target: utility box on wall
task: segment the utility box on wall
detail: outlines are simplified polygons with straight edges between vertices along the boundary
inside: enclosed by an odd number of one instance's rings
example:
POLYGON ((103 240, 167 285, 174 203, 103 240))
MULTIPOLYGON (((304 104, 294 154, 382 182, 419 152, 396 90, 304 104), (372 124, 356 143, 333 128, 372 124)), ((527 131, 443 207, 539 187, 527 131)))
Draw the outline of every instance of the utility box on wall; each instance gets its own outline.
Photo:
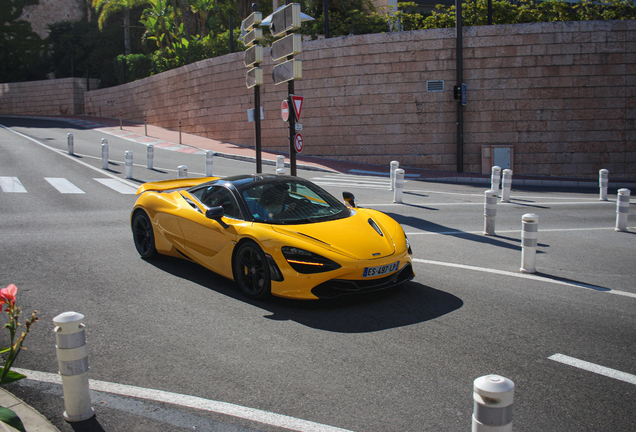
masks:
POLYGON ((510 169, 514 171, 513 166, 513 159, 514 155, 513 146, 509 145, 492 145, 488 146, 481 146, 481 157, 482 163, 481 174, 490 174, 493 166, 498 166, 504 169, 510 169))

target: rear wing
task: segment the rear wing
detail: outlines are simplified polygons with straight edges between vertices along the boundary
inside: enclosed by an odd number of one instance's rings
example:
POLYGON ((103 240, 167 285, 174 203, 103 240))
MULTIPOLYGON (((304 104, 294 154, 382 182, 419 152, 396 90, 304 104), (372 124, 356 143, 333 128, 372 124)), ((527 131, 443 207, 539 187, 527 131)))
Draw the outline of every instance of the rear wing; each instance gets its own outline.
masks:
POLYGON ((138 195, 148 191, 162 192, 163 191, 193 187, 200 184, 219 179, 221 177, 200 177, 196 178, 185 178, 165 180, 145 183, 139 187, 136 194, 138 195))

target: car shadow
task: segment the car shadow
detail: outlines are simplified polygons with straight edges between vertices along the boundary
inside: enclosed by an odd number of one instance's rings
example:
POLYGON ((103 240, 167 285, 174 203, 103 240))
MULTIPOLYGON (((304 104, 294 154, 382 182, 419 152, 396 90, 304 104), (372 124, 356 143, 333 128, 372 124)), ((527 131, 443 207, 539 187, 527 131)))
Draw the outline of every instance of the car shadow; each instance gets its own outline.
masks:
POLYGON ((264 319, 283 321, 293 321, 305 326, 320 330, 342 333, 363 333, 380 331, 419 323, 435 319, 457 310, 463 306, 463 301, 454 295, 411 281, 392 288, 380 291, 319 300, 296 300, 274 297, 261 300, 252 300, 243 295, 235 283, 206 269, 198 264, 172 257, 162 257, 147 262, 166 272, 232 298, 265 310, 264 319))

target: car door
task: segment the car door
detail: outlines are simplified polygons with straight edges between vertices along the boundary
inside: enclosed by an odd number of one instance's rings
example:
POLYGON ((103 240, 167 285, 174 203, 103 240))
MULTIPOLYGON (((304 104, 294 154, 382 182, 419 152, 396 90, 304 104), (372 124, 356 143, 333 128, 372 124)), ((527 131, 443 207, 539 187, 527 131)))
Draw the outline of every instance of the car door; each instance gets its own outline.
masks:
POLYGON ((231 278, 231 262, 232 250, 238 239, 238 232, 245 222, 235 198, 229 190, 222 186, 215 185, 192 193, 181 191, 181 195, 188 205, 182 207, 178 214, 178 219, 183 233, 186 252, 189 257, 212 270, 231 278), (208 219, 205 214, 207 209, 220 206, 224 208, 224 216, 219 220, 208 219))

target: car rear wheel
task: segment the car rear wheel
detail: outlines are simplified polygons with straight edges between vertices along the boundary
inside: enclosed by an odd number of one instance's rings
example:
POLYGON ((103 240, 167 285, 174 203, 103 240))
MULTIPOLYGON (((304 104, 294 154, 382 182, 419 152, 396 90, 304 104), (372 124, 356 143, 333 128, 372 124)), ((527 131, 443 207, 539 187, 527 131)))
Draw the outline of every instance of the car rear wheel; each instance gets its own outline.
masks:
POLYGON ((242 292, 247 296, 253 299, 261 299, 271 295, 271 279, 268 264, 264 252, 255 242, 249 241, 241 244, 236 254, 234 262, 234 277, 242 292))
POLYGON ((135 246, 141 257, 147 259, 156 257, 158 254, 155 245, 154 235, 151 221, 147 214, 144 211, 140 210, 134 214, 132 222, 132 229, 135 246))

